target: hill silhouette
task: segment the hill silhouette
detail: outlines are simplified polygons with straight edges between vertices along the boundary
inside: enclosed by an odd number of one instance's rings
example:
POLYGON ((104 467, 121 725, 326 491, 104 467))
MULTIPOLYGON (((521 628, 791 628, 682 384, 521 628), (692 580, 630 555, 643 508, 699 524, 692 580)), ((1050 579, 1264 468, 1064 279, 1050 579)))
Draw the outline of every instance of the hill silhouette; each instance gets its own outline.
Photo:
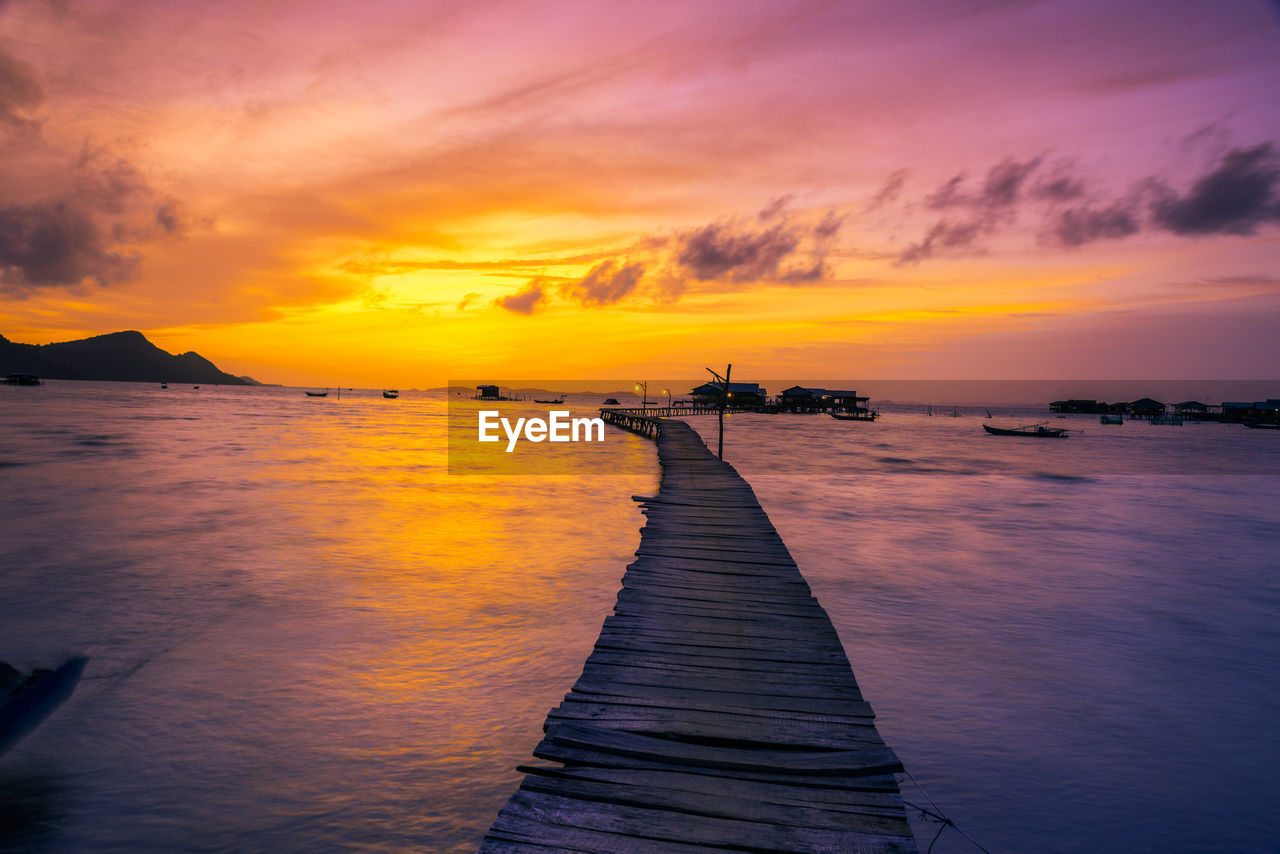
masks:
POLYGON ((15 373, 26 373, 49 379, 191 383, 200 384, 255 385, 254 379, 226 374, 210 361, 194 352, 173 355, 155 346, 139 331, 122 331, 84 339, 44 345, 34 345, 12 342, 0 334, 0 376, 15 373))

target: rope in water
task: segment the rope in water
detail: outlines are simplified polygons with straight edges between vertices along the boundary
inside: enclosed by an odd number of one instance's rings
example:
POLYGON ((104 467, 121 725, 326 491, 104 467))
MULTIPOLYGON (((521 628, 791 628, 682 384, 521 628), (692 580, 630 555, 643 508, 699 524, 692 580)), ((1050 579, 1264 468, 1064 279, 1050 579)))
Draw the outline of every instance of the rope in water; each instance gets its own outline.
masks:
POLYGON ((925 853, 931 854, 934 845, 947 827, 951 827, 964 838, 984 854, 992 854, 989 850, 960 829, 951 819, 944 814, 929 794, 910 772, 904 769, 903 773, 927 799, 933 810, 931 810, 912 803, 904 799, 904 803, 913 809, 919 810, 922 818, 928 817, 940 822, 938 830, 925 853))

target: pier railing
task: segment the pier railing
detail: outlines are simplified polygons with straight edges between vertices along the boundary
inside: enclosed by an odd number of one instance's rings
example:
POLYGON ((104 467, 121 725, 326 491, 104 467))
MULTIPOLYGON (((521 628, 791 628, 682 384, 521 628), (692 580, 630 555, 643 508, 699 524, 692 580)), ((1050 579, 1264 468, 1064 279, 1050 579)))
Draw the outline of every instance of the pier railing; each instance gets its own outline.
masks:
MULTIPOLYGON (((601 408, 601 413, 610 412, 631 415, 662 417, 673 417, 717 414, 721 410, 716 406, 677 406, 668 407, 624 408, 601 408)), ((755 406, 726 406, 724 412, 728 413, 735 413, 759 411, 761 407, 755 406)))
POLYGON ((639 414, 640 410, 620 409, 600 409, 600 416, 605 423, 655 439, 661 434, 661 418, 646 414, 639 414))

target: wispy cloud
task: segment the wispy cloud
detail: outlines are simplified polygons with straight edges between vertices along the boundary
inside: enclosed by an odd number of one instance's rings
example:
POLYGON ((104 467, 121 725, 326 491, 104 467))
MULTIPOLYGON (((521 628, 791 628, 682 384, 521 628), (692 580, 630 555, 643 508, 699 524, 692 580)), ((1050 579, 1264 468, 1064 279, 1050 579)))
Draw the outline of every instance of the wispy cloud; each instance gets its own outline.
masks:
POLYGON ((1141 228, 1133 202, 1121 200, 1102 208, 1082 207, 1069 208, 1052 215, 1047 233, 1047 241, 1066 247, 1075 247, 1102 239, 1120 239, 1137 233, 1141 228))
POLYGON ((1235 149, 1226 154, 1217 168, 1197 179, 1187 192, 1180 195, 1159 182, 1154 185, 1155 198, 1151 205, 1152 220, 1157 227, 1182 235, 1232 234, 1237 235, 1253 234, 1264 225, 1280 222, 1280 161, 1271 142, 1251 147, 1235 149))
POLYGON ((640 263, 623 263, 610 259, 594 266, 582 279, 563 288, 562 292, 569 296, 578 300, 583 306, 597 306, 608 305, 618 302, 634 290, 644 274, 644 265, 640 263))
POLYGON ((1090 181, 1068 160, 1045 168, 1042 155, 1024 161, 1008 158, 990 169, 981 187, 971 190, 965 174, 958 174, 924 197, 924 208, 948 214, 932 224, 922 237, 902 250, 893 263, 898 266, 912 265, 947 254, 982 254, 985 239, 1006 230, 1025 212, 1038 220, 1041 243, 1072 249, 1099 241, 1124 239, 1148 230, 1188 237, 1218 234, 1248 236, 1267 226, 1280 223, 1280 159, 1272 142, 1265 142, 1254 146, 1231 149, 1216 165, 1192 180, 1188 189, 1180 193, 1172 188, 1170 179, 1155 175, 1133 183, 1122 195, 1105 198, 1089 193, 1090 181))
POLYGON ((140 263, 139 246, 149 241, 182 234, 186 223, 180 202, 153 189, 131 162, 103 148, 86 147, 66 170, 72 180, 61 192, 29 199, 5 191, 17 182, 4 181, 6 168, 0 165, 0 291, 12 296, 24 296, 36 290, 59 287, 109 286, 132 280, 140 263))
POLYGON ((43 101, 43 90, 38 81, 33 68, 0 49, 0 123, 11 127, 25 127, 38 124, 29 112, 43 101))
POLYGON ((963 173, 956 175, 924 200, 929 209, 965 208, 989 213, 1012 207, 1019 199, 1020 191, 1030 175, 1040 166, 1043 157, 1037 157, 1020 162, 1010 157, 989 169, 981 188, 971 192, 967 186, 967 176, 963 173))
POLYGON ((543 303, 546 297, 545 283, 543 279, 534 279, 527 283, 523 289, 515 294, 497 299, 496 304, 509 311, 526 315, 532 315, 543 303))
POLYGON ((817 223, 784 218, 767 227, 757 229, 736 221, 721 221, 675 234, 669 244, 667 290, 678 294, 695 282, 742 283, 770 282, 779 283, 799 283, 819 280, 828 274, 826 260, 843 222, 834 212, 829 212, 817 223))
POLYGON ((909 171, 905 169, 898 169, 891 173, 877 192, 863 207, 863 213, 870 213, 896 201, 900 194, 909 171))
MULTIPOLYGON (((640 237, 630 247, 595 264, 584 277, 563 282, 553 293, 568 301, 584 307, 608 306, 637 297, 664 304, 674 303, 692 291, 733 291, 764 284, 802 284, 816 282, 830 276, 827 261, 844 220, 831 210, 820 216, 795 214, 787 210, 791 196, 777 197, 752 218, 725 218, 700 226, 640 237)), ((512 311, 529 315, 552 300, 549 278, 539 276, 518 294, 498 299, 495 304, 512 311)))
POLYGON ((23 298, 40 289, 114 285, 134 279, 140 260, 138 246, 150 240, 180 234, 186 225, 181 202, 153 188, 132 161, 103 146, 86 143, 76 152, 60 151, 43 137, 43 124, 35 117, 46 98, 34 68, 0 50, 0 147, 6 154, 0 161, 0 293, 23 298))

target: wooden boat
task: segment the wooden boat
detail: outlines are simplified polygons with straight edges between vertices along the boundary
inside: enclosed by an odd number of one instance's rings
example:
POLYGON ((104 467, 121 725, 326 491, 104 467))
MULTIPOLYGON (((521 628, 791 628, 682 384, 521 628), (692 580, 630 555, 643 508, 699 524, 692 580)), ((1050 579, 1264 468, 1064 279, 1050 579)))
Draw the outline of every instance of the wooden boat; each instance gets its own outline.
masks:
POLYGON ((1119 425, 1123 424, 1123 415, 1119 414, 1110 415, 1104 414, 1099 417, 1100 424, 1107 425, 1119 425))
POLYGON ((28 374, 18 373, 8 374, 3 383, 10 385, 31 386, 37 386, 42 385, 42 382, 37 376, 28 374))
POLYGON ((1245 427, 1256 429, 1280 429, 1280 422, 1271 422, 1245 421, 1243 423, 1245 427))
POLYGON ((7 664, 0 662, 0 755, 10 748, 46 718, 74 692, 87 662, 87 658, 75 657, 53 670, 38 669, 25 676, 7 664))
POLYGON ((618 400, 615 398, 608 398, 604 400, 603 405, 611 405, 615 406, 620 405, 618 400))
POLYGON ((847 412, 843 413, 837 412, 833 412, 827 413, 832 417, 838 420, 847 421, 873 421, 877 419, 879 415, 878 411, 859 411, 857 412, 847 412))
POLYGON ((395 389, 390 389, 388 390, 383 390, 382 394, 383 398, 390 399, 398 399, 399 391, 395 389))
POLYGON ((1068 430, 1057 428, 1049 428, 1043 425, 1029 425, 1011 429, 997 428, 984 424, 983 429, 991 435, 1042 438, 1065 438, 1068 430))
POLYGON ((322 392, 318 392, 306 391, 305 394, 310 397, 325 397, 329 394, 327 390, 322 392))
POLYGON ((562 397, 558 399, 534 399, 534 403, 545 404, 549 404, 558 405, 564 403, 564 398, 562 397))

